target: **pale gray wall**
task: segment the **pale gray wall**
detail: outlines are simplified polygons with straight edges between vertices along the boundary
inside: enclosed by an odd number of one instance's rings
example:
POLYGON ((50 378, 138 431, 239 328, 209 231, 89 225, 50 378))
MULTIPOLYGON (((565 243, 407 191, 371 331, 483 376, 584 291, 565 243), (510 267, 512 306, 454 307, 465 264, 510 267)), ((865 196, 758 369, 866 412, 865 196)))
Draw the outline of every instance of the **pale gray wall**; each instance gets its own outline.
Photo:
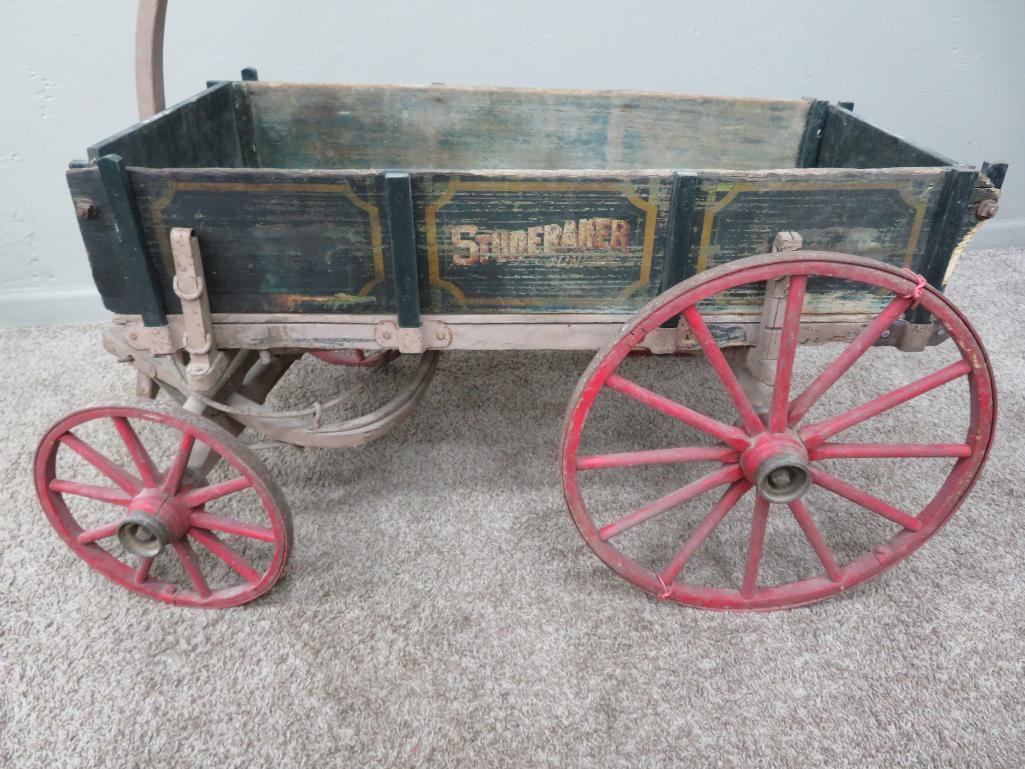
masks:
MULTIPOLYGON (((843 2, 804 0, 690 2, 663 0, 636 3, 556 0, 496 3, 462 0, 421 5, 395 0, 207 1, 171 0, 167 28, 168 99, 175 102, 199 90, 207 79, 237 78, 240 67, 254 65, 265 80, 479 84, 516 86, 617 88, 765 97, 815 97, 856 101, 856 110, 878 124, 958 160, 976 165, 985 160, 1006 160, 1012 164, 999 217, 981 233, 975 245, 1025 245, 1025 0, 862 0, 843 2)), ((0 0, 0 325, 102 319, 63 178, 67 161, 84 155, 89 144, 134 122, 135 114, 132 56, 135 0, 0 0)))

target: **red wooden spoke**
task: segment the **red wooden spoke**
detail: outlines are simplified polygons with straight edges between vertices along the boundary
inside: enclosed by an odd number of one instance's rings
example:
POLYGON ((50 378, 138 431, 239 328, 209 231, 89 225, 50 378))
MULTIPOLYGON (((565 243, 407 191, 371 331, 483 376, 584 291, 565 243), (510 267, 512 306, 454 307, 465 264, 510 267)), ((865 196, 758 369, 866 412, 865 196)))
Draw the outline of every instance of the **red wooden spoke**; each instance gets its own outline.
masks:
POLYGON ((244 475, 233 479, 202 487, 189 491, 182 495, 182 500, 188 507, 199 507, 211 501, 240 491, 249 488, 252 483, 244 475))
POLYGON ((247 523, 215 514, 210 514, 203 510, 192 513, 190 520, 193 527, 251 538, 262 541, 275 542, 275 535, 272 529, 247 523))
POLYGON ((770 505, 769 501, 760 495, 757 495, 754 507, 746 563, 741 593, 743 597, 750 598, 756 589, 770 505))
POLYGON ((812 461, 845 458, 893 458, 970 457, 973 451, 968 444, 926 444, 824 443, 809 450, 809 457, 812 461))
POLYGON ((963 359, 940 370, 832 418, 806 426, 800 432, 800 436, 809 450, 838 433, 882 413, 964 375, 972 370, 971 364, 963 359))
POLYGON ((602 528, 599 533, 600 538, 605 541, 627 530, 716 487, 739 480, 744 474, 738 465, 728 465, 705 476, 629 514, 623 518, 602 528))
POLYGON ((132 497, 128 496, 121 491, 105 487, 63 479, 55 479, 49 482, 50 490, 63 494, 69 494, 121 506, 127 506, 131 503, 132 497))
POLYGON ((253 583, 257 582, 262 578, 262 573, 248 564, 243 557, 218 538, 211 532, 197 528, 193 528, 188 532, 190 536, 239 574, 246 582, 253 583))
POLYGON ((77 537, 78 544, 89 544, 115 535, 119 527, 120 521, 117 521, 86 531, 81 532, 77 537))
POLYGON ((181 438, 180 444, 170 467, 164 479, 162 486, 164 493, 173 494, 179 490, 188 462, 195 439, 191 434, 184 433, 181 438))
POLYGON ((770 411, 770 431, 781 432, 787 428, 789 402, 794 362, 799 338, 800 319, 802 314, 807 279, 803 276, 792 276, 790 280, 780 338, 780 347, 778 355, 770 411))
POLYGON ((825 541, 820 531, 815 524, 803 500, 799 499, 789 503, 791 511, 823 566, 830 579, 835 582, 840 581, 842 576, 840 569, 835 557, 825 541))
POLYGON ((292 542, 291 518, 282 493, 257 457, 231 433, 214 422, 172 406, 154 405, 149 408, 116 405, 92 407, 76 411, 56 423, 41 440, 34 463, 35 487, 47 519, 72 550, 92 568, 119 585, 150 598, 178 605, 217 608, 244 604, 266 593, 283 574, 292 542), (180 559, 191 583, 151 574, 153 558, 137 557, 153 551, 128 537, 124 548, 139 559, 128 562, 107 549, 99 540, 115 536, 124 521, 122 513, 125 506, 144 519, 156 519, 165 525, 169 548, 180 559), (143 479, 139 480, 74 435, 83 424, 112 422, 143 479), (195 489, 187 468, 197 442, 231 465, 239 477, 195 489), (116 483, 92 485, 67 476, 57 477, 58 461, 66 445, 116 483), (201 505, 247 488, 246 507, 262 515, 259 526, 210 513, 201 505), (116 521, 94 528, 81 522, 73 494, 117 506, 116 521), (158 468, 136 432, 143 421, 159 427, 153 436, 167 441, 174 455, 168 467, 158 468), (260 572, 213 531, 221 531, 270 544, 260 547, 261 557, 268 555, 266 566, 260 572), (203 574, 203 563, 197 543, 242 577, 223 587, 211 588, 203 574))
POLYGON ((578 457, 576 467, 580 471, 587 470, 650 465, 710 461, 736 463, 740 454, 735 450, 726 447, 708 446, 674 448, 638 451, 578 457))
POLYGON ((719 378, 736 408, 747 431, 753 435, 764 431, 764 426, 737 378, 696 307, 692 306, 685 309, 682 313, 695 338, 704 352, 708 361, 719 378))
POLYGON ((790 405, 788 423, 792 426, 799 422, 830 387, 851 368, 864 352, 876 342, 884 331, 888 329, 898 317, 902 315, 911 303, 910 298, 896 297, 844 350, 841 354, 820 373, 790 405))
POLYGON ((845 482, 813 466, 810 470, 812 481, 816 484, 866 509, 890 520, 912 531, 918 531, 922 525, 920 521, 910 515, 895 508, 872 495, 845 482))
POLYGON ((111 418, 140 475, 143 485, 150 488, 156 487, 159 482, 159 472, 150 456, 133 428, 126 418, 118 416, 111 418))
POLYGON ((211 596, 211 591, 203 576, 198 557, 186 538, 173 543, 174 549, 200 597, 205 598, 211 596))
MULTIPOLYGON (((992 370, 978 334, 948 298, 878 260, 843 254, 803 251, 746 258, 698 274, 669 290, 641 310, 595 357, 578 385, 564 422, 561 467, 566 502, 580 534, 598 557, 622 578, 655 596, 703 609, 770 610, 804 605, 830 597, 870 579, 912 554, 960 507, 980 474, 992 443, 996 398, 992 370), (618 375, 619 365, 639 348, 648 333, 676 316, 690 323, 694 338, 729 392, 737 393, 707 329, 714 329, 712 311, 698 313, 694 307, 723 307, 736 292, 786 280, 791 288, 779 307, 779 348, 764 434, 748 435, 753 420, 744 420, 742 400, 736 425, 726 424, 681 405, 692 401, 681 395, 679 404, 618 375), (810 481, 867 512, 851 512, 851 516, 876 515, 899 524, 876 527, 860 553, 835 554, 808 508, 807 497, 789 507, 798 527, 822 566, 799 578, 769 585, 769 575, 761 575, 771 503, 757 494, 747 539, 733 566, 721 561, 721 584, 687 580, 695 556, 720 544, 710 532, 722 530, 727 501, 765 467, 765 483, 787 489, 781 498, 802 494, 789 455, 808 453, 810 481), (624 452, 584 455, 585 433, 602 423, 588 417, 608 401, 600 396, 607 387, 714 437, 687 443, 712 443, 737 454, 711 459, 715 473, 641 508, 606 526, 592 514, 587 469, 667 464, 683 459, 698 461, 687 447, 624 452), (856 362, 909 307, 914 300, 948 333, 962 361, 936 372, 830 419, 807 418, 842 377, 870 384, 877 373, 856 362), (804 391, 797 393, 792 373, 804 325, 802 316, 809 285, 817 279, 855 283, 862 296, 880 296, 887 304, 804 391), (946 473, 924 505, 900 509, 820 470, 825 460, 858 459, 883 463, 889 458, 939 457, 946 473), (691 506, 705 508, 665 562, 651 563, 649 550, 628 548, 631 536, 615 536, 714 485, 722 485, 708 504, 696 499, 691 506), (968 428, 961 438, 906 438, 898 432, 893 409, 934 408, 934 402, 969 400, 968 428), (846 443, 837 435, 861 423, 890 428, 893 443, 846 443), (924 398, 915 398, 964 375, 964 385, 950 385, 924 398), (727 573, 738 566, 744 575, 735 585, 727 573), (790 485, 774 467, 788 468, 790 485), (796 435, 783 436, 792 425, 796 435), (741 473, 730 475, 742 461, 741 473)), ((633 486, 643 495, 646 478, 635 477, 633 486)), ((630 484, 630 472, 620 471, 616 483, 630 484)))
POLYGON ((743 479, 732 484, 725 492, 710 512, 695 529, 670 563, 662 571, 660 576, 665 583, 671 585, 701 545, 752 486, 750 482, 743 479))
POLYGON ((102 454, 69 431, 60 437, 60 443, 71 449, 127 493, 134 496, 140 490, 139 481, 123 468, 102 454))
POLYGON ((699 413, 688 408, 614 373, 608 377, 605 384, 610 388, 699 430, 715 437, 735 449, 742 450, 748 447, 749 440, 746 434, 741 430, 699 413))

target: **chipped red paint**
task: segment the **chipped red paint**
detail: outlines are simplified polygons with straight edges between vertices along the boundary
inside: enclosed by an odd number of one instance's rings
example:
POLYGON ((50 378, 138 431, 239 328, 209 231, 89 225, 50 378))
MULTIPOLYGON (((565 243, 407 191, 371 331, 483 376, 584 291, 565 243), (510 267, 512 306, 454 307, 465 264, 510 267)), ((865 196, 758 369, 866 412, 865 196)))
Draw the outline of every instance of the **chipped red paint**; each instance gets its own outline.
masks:
POLYGON ((927 286, 916 299, 946 330, 962 357, 958 362, 833 418, 801 428, 800 423, 807 411, 909 305, 921 283, 916 276, 874 260, 843 254, 809 251, 751 257, 697 275, 653 300, 594 358, 572 397, 564 426, 561 462, 564 492, 573 519, 588 545, 607 565, 633 584, 659 597, 702 608, 740 610, 769 610, 797 606, 827 598, 873 577, 914 552, 948 520, 967 496, 985 464, 995 427, 996 397, 992 371, 981 339, 957 308, 936 289, 927 286), (713 587, 691 584, 680 576, 691 556, 755 483, 760 462, 784 452, 810 463, 810 481, 904 527, 888 541, 842 564, 837 562, 801 498, 786 503, 822 567, 824 574, 781 585, 758 586, 758 575, 770 503, 756 488, 754 510, 741 585, 713 587), (755 412, 696 310, 701 301, 746 284, 787 278, 798 288, 789 294, 768 425, 755 412), (643 338, 668 320, 682 314, 739 413, 739 425, 727 425, 633 383, 616 370, 643 338), (814 275, 858 282, 895 295, 889 306, 804 391, 793 398, 790 383, 805 282, 814 275), (832 435, 868 419, 882 417, 886 411, 944 383, 965 376, 972 408, 964 444, 847 444, 826 442, 832 435), (607 387, 706 433, 714 445, 581 457, 579 449, 586 420, 599 394, 607 387), (612 467, 705 460, 713 456, 722 462, 719 469, 673 493, 600 528, 593 519, 578 482, 578 473, 612 467), (958 458, 932 500, 913 516, 825 472, 814 463, 831 458, 930 457, 958 458), (657 571, 625 554, 611 541, 620 533, 646 521, 677 503, 729 483, 723 495, 666 567, 657 571))
POLYGON ((353 349, 351 350, 321 350, 311 351, 312 355, 322 361, 335 365, 355 367, 366 367, 373 368, 395 359, 400 353, 396 350, 383 350, 367 355, 363 349, 353 349))
POLYGON ((292 542, 291 516, 282 495, 260 460, 221 427, 184 411, 115 406, 85 408, 64 418, 48 431, 37 449, 34 467, 37 493, 49 521, 72 550, 96 571, 130 590, 171 604, 215 608, 239 605, 265 594, 283 574, 292 542), (104 543, 118 536, 119 529, 130 514, 141 514, 165 524, 170 545, 155 558, 178 556, 190 584, 163 581, 151 576, 153 557, 140 557, 134 565, 104 543), (74 431, 89 423, 109 423, 111 432, 119 435, 132 459, 133 469, 123 467, 76 436, 74 431), (131 423, 147 422, 162 425, 179 438, 178 448, 169 467, 158 469, 131 423), (204 444, 237 474, 224 482, 206 484, 185 471, 195 444, 204 444), (246 507, 260 509, 267 526, 207 512, 203 505, 249 489, 254 491, 260 503, 246 507), (57 476, 58 458, 62 451, 77 454, 107 478, 113 486, 89 484, 57 476), (272 544, 267 568, 257 570, 215 532, 226 533, 272 544), (196 542, 228 567, 240 578, 235 584, 211 589, 192 543, 196 542), (110 508, 107 522, 85 531, 66 496, 98 500, 110 508))

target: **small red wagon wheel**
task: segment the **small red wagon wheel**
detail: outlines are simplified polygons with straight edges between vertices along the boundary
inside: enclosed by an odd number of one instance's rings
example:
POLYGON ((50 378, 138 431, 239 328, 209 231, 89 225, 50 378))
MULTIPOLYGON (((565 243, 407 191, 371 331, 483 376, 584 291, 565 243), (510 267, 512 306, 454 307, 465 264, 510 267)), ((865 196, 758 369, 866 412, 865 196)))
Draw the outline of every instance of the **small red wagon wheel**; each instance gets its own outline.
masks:
POLYGON ((331 350, 319 350, 311 351, 312 355, 322 361, 335 365, 355 367, 375 368, 396 358, 400 353, 396 350, 379 350, 368 355, 363 349, 355 349, 331 350))
MULTIPOLYGON (((750 257, 697 275, 653 300, 596 356, 578 385, 565 420, 561 460, 565 497, 579 531, 600 559, 633 584, 664 599, 710 609, 767 610, 797 606, 826 598, 869 579, 911 554, 941 527, 962 503, 980 474, 992 440, 996 408, 993 375, 983 345, 969 323, 948 299, 910 273, 874 260, 825 252, 801 252, 750 257), (831 388, 904 313, 918 304, 938 321, 955 345, 937 348, 956 360, 889 392, 853 405, 830 403, 831 388), (779 350, 767 413, 757 410, 716 339, 716 322, 707 308, 737 305, 737 298, 761 296, 764 281, 789 281, 782 305, 779 350), (620 367, 646 335, 679 315, 725 392, 720 402, 732 418, 716 419, 684 403, 689 397, 671 399, 624 376, 620 367), (809 301, 830 283, 853 288, 849 296, 876 296, 886 307, 801 389, 792 381, 807 287, 809 301), (624 398, 643 405, 642 413, 671 420, 667 429, 701 433, 707 440, 698 445, 592 454, 581 453, 587 419, 598 398, 624 398), (651 491, 640 490, 645 505, 596 520, 580 483, 615 467, 632 475, 652 471, 668 473, 668 482, 703 461, 714 468, 653 502, 651 491), (835 459, 845 469, 855 465, 860 478, 886 479, 885 459, 941 461, 935 494, 919 509, 903 509, 838 476, 835 459), (953 404, 947 390, 932 395, 961 408, 967 428, 962 438, 903 444, 904 435, 894 433, 899 407, 914 408, 918 397, 954 381, 968 403, 953 404), (789 527, 805 539, 809 573, 774 584, 761 584, 767 524, 777 532, 789 527), (842 526, 878 527, 881 539, 865 548, 839 556, 818 524, 812 496, 842 506, 842 526), (729 576, 717 584, 688 579, 688 565, 710 539, 725 548, 726 536, 714 536, 725 519, 735 528, 734 551, 704 556, 729 576), (638 537, 657 520, 658 559, 644 559, 620 544, 627 531, 638 537), (660 516, 690 502, 704 504, 697 522, 683 526, 660 516), (872 442, 848 443, 833 438, 849 429, 870 429, 873 424, 883 435, 872 442), (701 497, 716 488, 721 494, 713 503, 701 497), (812 407, 828 415, 809 419, 812 407), (664 542, 665 530, 673 531, 674 542, 664 542)), ((936 425, 915 412, 914 424, 936 425)))
POLYGON ((37 493, 49 521, 73 551, 98 572, 129 589, 171 604, 203 607, 226 607, 246 603, 268 591, 283 573, 292 543, 291 515, 280 490, 261 461, 238 440, 213 422, 178 409, 101 406, 87 408, 69 415, 48 431, 36 451, 35 474, 37 493), (209 483, 192 468, 211 464, 212 457, 221 460, 225 479, 209 483), (157 458, 162 449, 166 459, 157 458))

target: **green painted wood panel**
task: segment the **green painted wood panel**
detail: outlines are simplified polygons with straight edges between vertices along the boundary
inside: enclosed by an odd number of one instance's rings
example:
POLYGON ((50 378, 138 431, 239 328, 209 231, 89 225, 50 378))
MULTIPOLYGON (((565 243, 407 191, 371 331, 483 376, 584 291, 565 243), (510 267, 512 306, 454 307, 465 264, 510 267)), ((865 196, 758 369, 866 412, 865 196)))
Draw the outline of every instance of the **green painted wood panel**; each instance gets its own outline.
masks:
POLYGON ((424 174, 415 178, 414 195, 421 269, 421 303, 429 312, 521 312, 525 311, 632 312, 658 293, 661 281, 673 178, 670 174, 641 177, 593 174, 549 175, 424 174))
MULTIPOLYGON (((89 147, 88 155, 91 160, 110 153, 120 155, 128 166, 141 166, 153 168, 236 168, 254 162, 251 147, 247 147, 244 155, 239 136, 239 122, 236 118, 236 104, 245 110, 245 101, 235 96, 236 83, 224 82, 215 85, 153 117, 89 147)), ((243 120, 243 128, 248 130, 248 124, 243 120)))
MULTIPOLYGON (((641 176, 594 172, 583 174, 421 174, 411 177, 421 306, 426 313, 632 312, 667 286, 665 254, 670 230, 676 231, 672 275, 684 276, 768 250, 778 230, 800 231, 808 248, 849 252, 908 267, 939 273, 950 258, 951 242, 939 250, 931 238, 947 168, 932 171, 807 169, 776 173, 711 172, 641 176)), ((383 173, 244 170, 197 171, 132 169, 129 174, 137 199, 149 253, 153 256, 168 312, 179 306, 170 288, 171 261, 167 233, 174 226, 193 227, 200 237, 214 312, 288 312, 391 313, 395 311, 391 251, 383 173)), ((96 279, 108 307, 117 312, 139 312, 125 278, 128 272, 93 168, 68 172, 73 194, 96 198, 102 214, 81 226, 96 279)), ((819 312, 875 312, 881 299, 838 284, 811 285, 808 309, 819 312)), ((757 312, 760 298, 756 289, 709 310, 716 312, 757 312)))
POLYGON ((131 175, 150 252, 156 254, 168 308, 179 305, 169 287, 172 264, 168 234, 172 227, 193 227, 199 237, 213 312, 320 312, 377 313, 390 311, 394 304, 387 228, 382 227, 385 202, 381 175, 355 172, 291 172, 248 170, 197 171, 132 169, 131 175))
POLYGON ((264 167, 305 168, 361 168, 446 170, 509 169, 595 169, 599 170, 705 168, 764 169, 795 166, 810 102, 693 97, 651 93, 517 89, 247 83, 259 160, 264 167))
POLYGON ((875 126, 849 111, 829 104, 816 162, 817 167, 830 168, 861 168, 918 167, 949 166, 955 164, 952 160, 916 146, 904 139, 875 126))
MULTIPOLYGON (((805 249, 837 251, 875 258, 890 264, 922 271, 930 257, 927 249, 947 169, 931 171, 830 170, 764 174, 723 173, 701 174, 694 221, 691 254, 697 272, 750 255, 769 252, 775 234, 780 231, 797 231, 803 236, 805 249)), ((861 288, 841 281, 810 281, 805 311, 831 313, 876 313, 886 298, 869 294, 861 288)), ((758 286, 746 291, 738 291, 707 310, 718 312, 759 312, 763 294, 758 286)))

